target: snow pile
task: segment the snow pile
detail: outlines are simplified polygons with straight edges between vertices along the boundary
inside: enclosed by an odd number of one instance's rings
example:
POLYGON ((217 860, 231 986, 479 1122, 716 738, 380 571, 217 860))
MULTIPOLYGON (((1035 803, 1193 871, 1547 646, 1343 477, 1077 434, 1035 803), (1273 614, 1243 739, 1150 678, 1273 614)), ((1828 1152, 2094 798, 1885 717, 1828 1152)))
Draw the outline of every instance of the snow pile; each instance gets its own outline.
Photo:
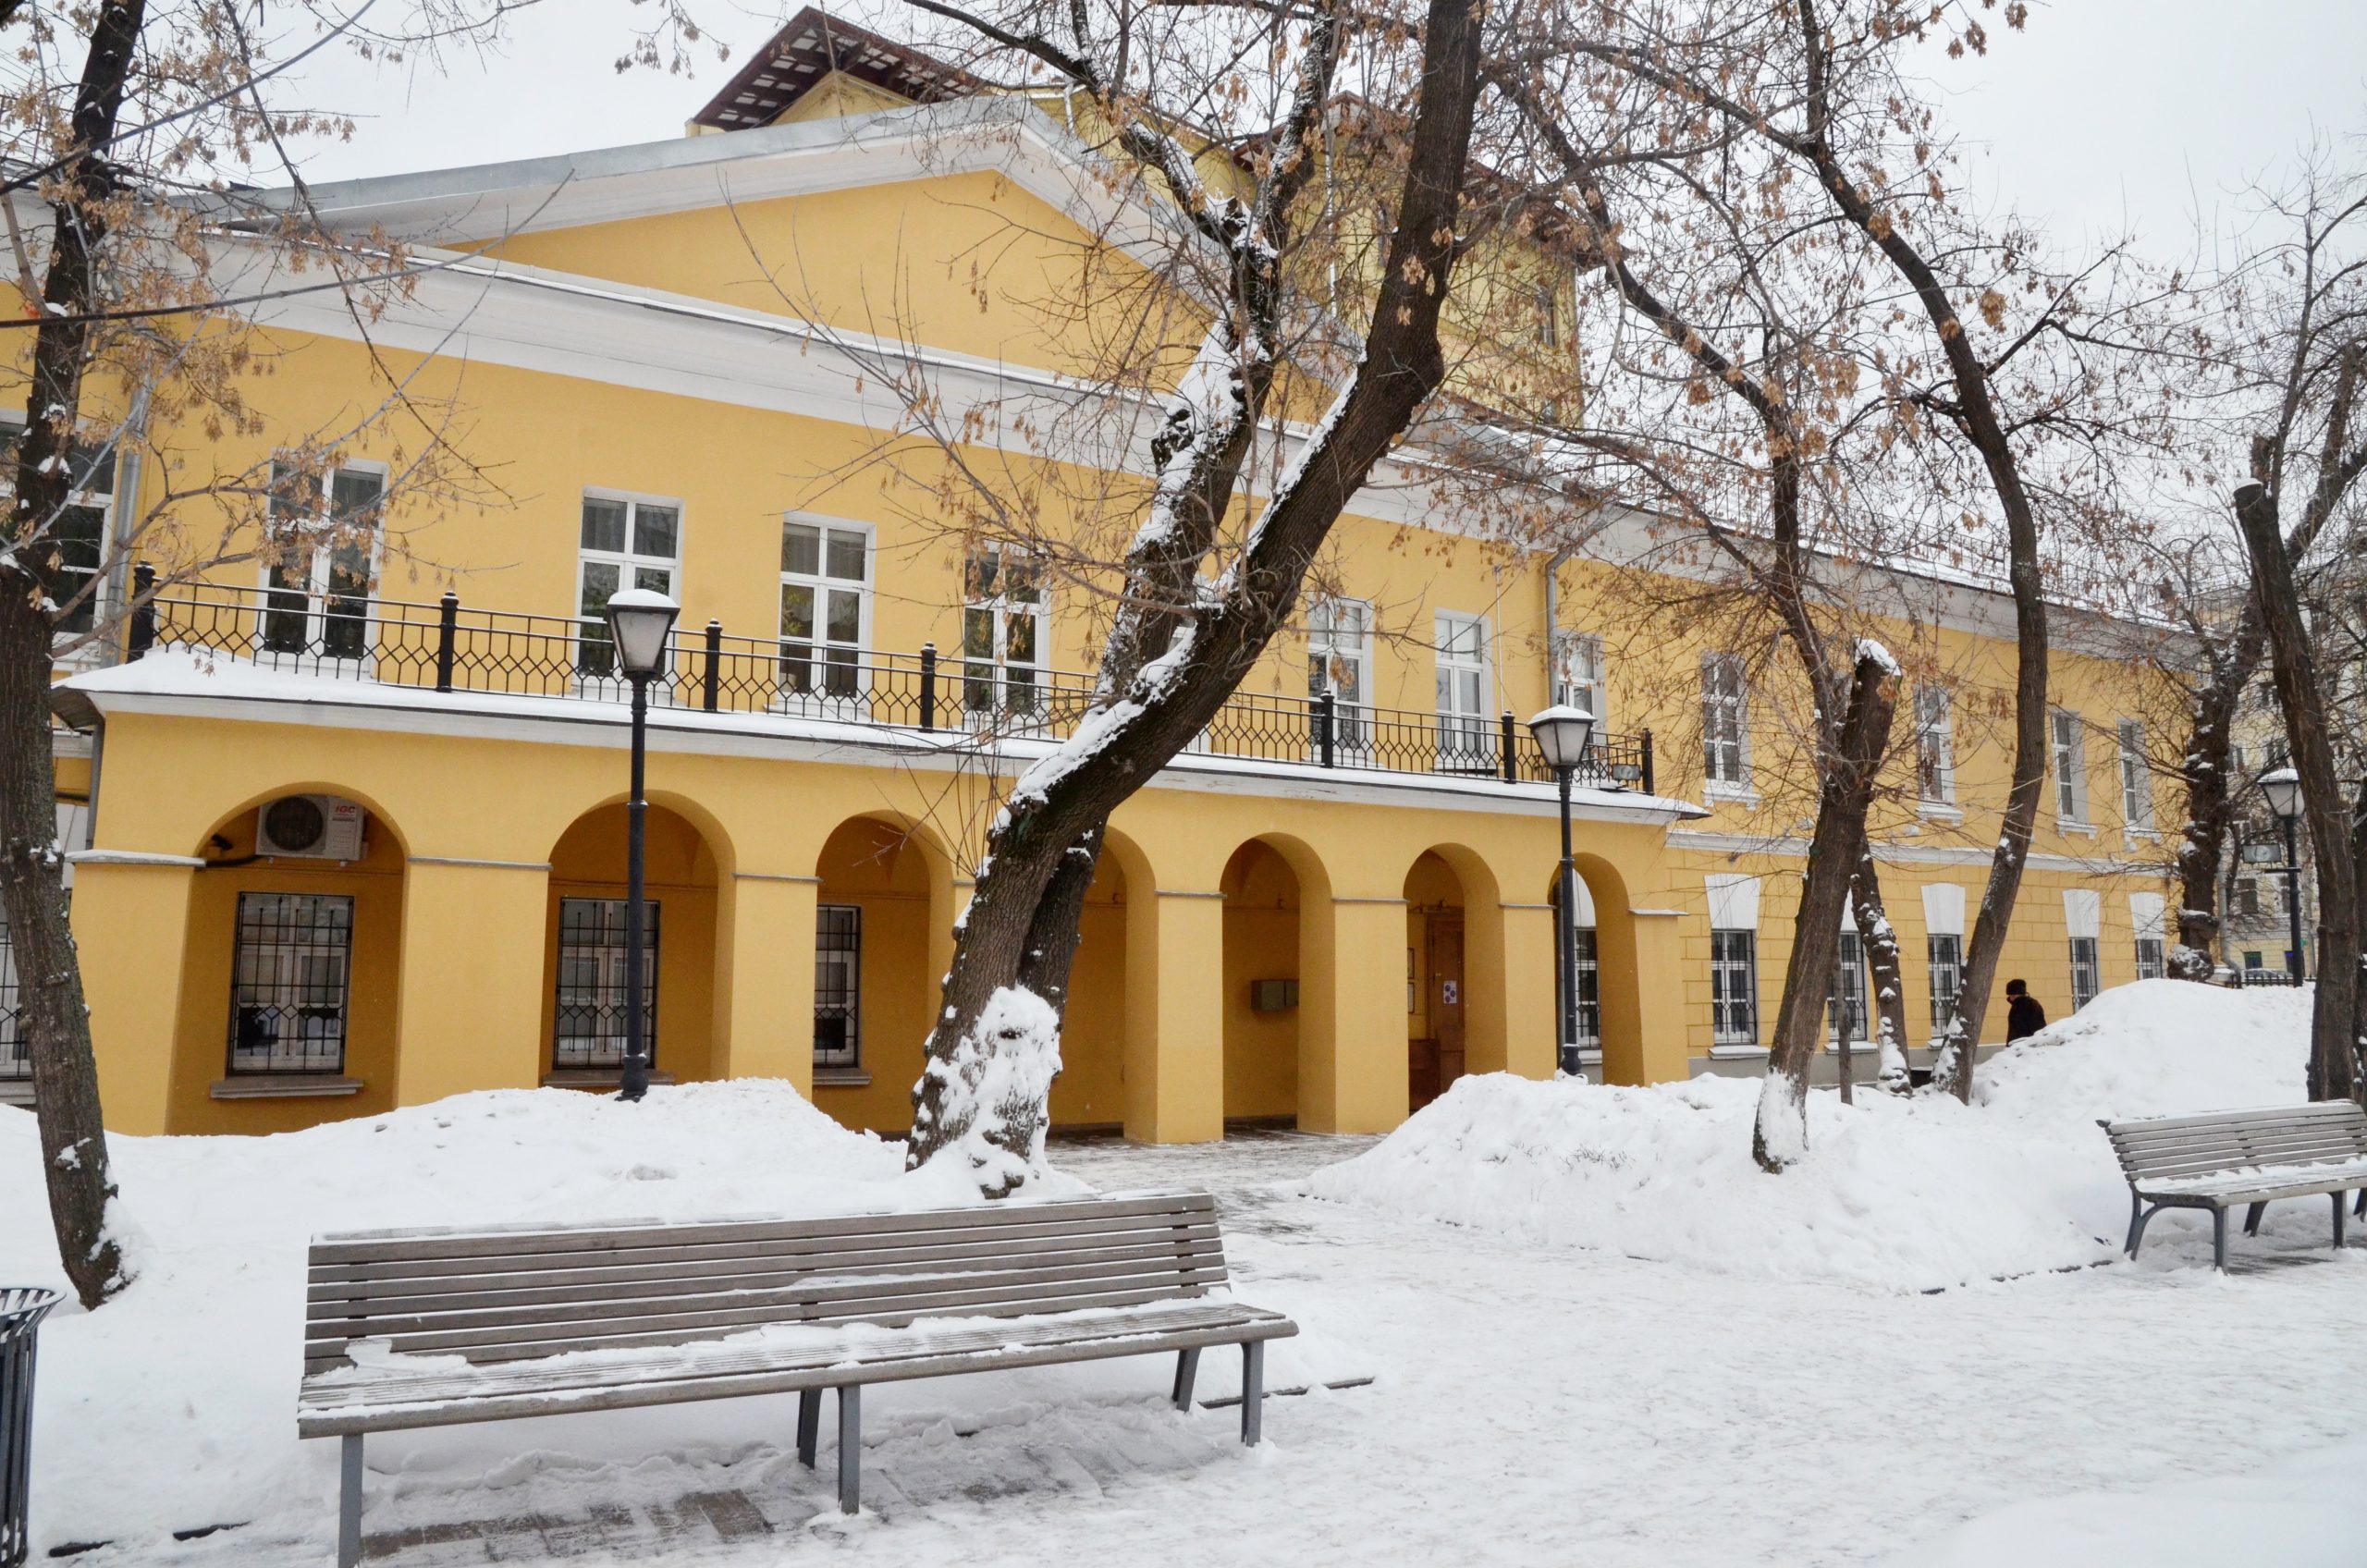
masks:
MULTIPOLYGON (((1749 1156, 1759 1083, 1710 1077, 1639 1089, 1534 1082, 1500 1073, 1465 1079, 1368 1153, 1314 1176, 1313 1194, 1509 1231, 1544 1243, 1586 1245, 1748 1275, 1829 1279, 1908 1291, 2087 1264, 2113 1256, 2128 1222, 2128 1192, 2095 1121, 2300 1101, 2310 1007, 2307 992, 2225 990, 2159 980, 2114 989, 2075 1016, 1983 1065, 1977 1108, 1929 1094, 1905 1099, 1867 1088, 1847 1107, 1830 1090, 1809 1095, 1808 1157, 1780 1177, 1761 1173, 1749 1156)), ((2166 1215, 2155 1227, 2165 1241, 2179 1220, 2166 1215)))
MULTIPOLYGON (((138 1282, 119 1300, 88 1316, 67 1302, 42 1329, 34 1525, 38 1549, 72 1539, 162 1540, 167 1531, 289 1513, 306 1529, 323 1529, 335 1444, 299 1444, 294 1415, 302 1335, 304 1250, 314 1232, 386 1227, 911 1210, 978 1200, 975 1187, 902 1174, 901 1145, 843 1130, 781 1082, 748 1081, 654 1088, 639 1106, 559 1090, 492 1092, 269 1137, 115 1137, 110 1143, 123 1203, 143 1234, 138 1282)), ((65 1287, 41 1197, 38 1137, 31 1113, 0 1109, 0 1168, 16 1200, 0 1209, 0 1281, 65 1287)), ((1041 1188, 1048 1198, 1079 1191, 1073 1182, 1041 1188)))

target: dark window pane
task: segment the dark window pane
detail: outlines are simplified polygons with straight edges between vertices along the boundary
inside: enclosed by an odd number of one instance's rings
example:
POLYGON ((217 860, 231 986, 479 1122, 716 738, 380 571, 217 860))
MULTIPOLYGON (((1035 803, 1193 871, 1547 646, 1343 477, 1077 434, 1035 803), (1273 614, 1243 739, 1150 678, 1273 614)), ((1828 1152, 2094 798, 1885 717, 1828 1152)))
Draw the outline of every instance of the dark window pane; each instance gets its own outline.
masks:
POLYGON ((865 537, 858 533, 842 530, 831 530, 828 533, 828 575, 843 580, 860 582, 865 578, 865 537))
POLYGON ((786 523, 783 530, 781 558, 781 570, 786 572, 810 576, 819 574, 821 555, 820 530, 812 524, 786 523))
POLYGON ((596 497, 585 497, 583 508, 582 545, 584 548, 621 554, 625 547, 627 503, 596 497))
POLYGON ((637 504, 634 508, 634 554, 669 559, 677 554, 679 529, 679 511, 673 508, 637 504))

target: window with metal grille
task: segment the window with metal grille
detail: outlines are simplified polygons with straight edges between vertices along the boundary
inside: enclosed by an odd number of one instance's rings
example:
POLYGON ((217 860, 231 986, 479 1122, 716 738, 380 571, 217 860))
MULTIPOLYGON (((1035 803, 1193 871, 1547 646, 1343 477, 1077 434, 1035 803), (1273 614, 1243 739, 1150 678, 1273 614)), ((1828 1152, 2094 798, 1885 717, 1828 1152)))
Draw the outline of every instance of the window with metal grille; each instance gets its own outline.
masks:
POLYGON ((1962 984, 1962 938, 1959 934, 1932 934, 1927 937, 1927 960, 1931 987, 1932 1028, 1936 1031, 1944 1029, 1956 1006, 1962 984))
POLYGON ((0 1081, 26 1081, 31 1077, 29 1046, 22 1032, 21 996, 11 932, 7 925, 5 910, 0 910, 0 1081))
POLYGON ((1601 1045, 1600 975, 1596 930, 1591 927, 1579 927, 1575 934, 1575 959, 1576 980, 1577 1044, 1584 1049, 1600 1049, 1601 1045))
MULTIPOLYGON (((626 986, 625 900, 563 897, 560 903, 553 1066, 555 1070, 621 1069, 626 1053, 626 986)), ((654 1068, 658 999, 660 900, 645 901, 643 949, 644 957, 644 1058, 654 1068)))
POLYGON ((821 905, 817 912, 814 1021, 814 1063, 816 1068, 855 1069, 861 1066, 861 1010, 862 912, 860 906, 821 905))
POLYGON ((265 606, 260 633, 265 653, 360 661, 369 651, 369 619, 385 475, 372 470, 341 468, 330 472, 327 503, 324 508, 320 475, 274 459, 269 501, 271 555, 265 568, 265 606))
POLYGON ((2071 987, 2074 1010, 2082 1008, 2094 999, 2101 988, 2097 938, 2079 937, 2070 938, 2070 954, 2071 987))
POLYGON ((2165 940, 2159 936, 2140 936, 2135 940, 2136 973, 2139 980, 2166 978, 2165 940))
POLYGON ((785 695, 852 698, 860 687, 860 662, 867 628, 871 555, 869 532, 856 525, 785 520, 781 543, 779 635, 781 686, 785 695))
POLYGON ((1711 936, 1712 1022, 1714 1044, 1724 1046, 1758 1044, 1755 931, 1712 929, 1711 936))
POLYGON ((675 596, 681 538, 681 508, 673 502, 587 494, 583 500, 580 542, 578 676, 584 680, 607 679, 618 673, 606 615, 608 600, 617 593, 629 587, 675 596))
POLYGON ((243 892, 238 898, 227 1071, 230 1075, 279 1073, 336 1074, 343 1072, 347 1033, 353 901, 350 896, 276 892, 243 892))
POLYGON ((1838 1026, 1846 1021, 1848 1041, 1862 1042, 1871 1039, 1869 1008, 1870 987, 1868 967, 1863 940, 1856 931, 1841 932, 1837 968, 1838 992, 1835 996, 1829 986, 1828 1017, 1833 1021, 1835 1043, 1839 1042, 1838 1026))
POLYGON ((1742 659, 1733 655, 1716 655, 1705 658, 1702 665, 1703 713, 1703 741, 1706 778, 1711 782, 1741 788, 1748 783, 1746 682, 1742 659))

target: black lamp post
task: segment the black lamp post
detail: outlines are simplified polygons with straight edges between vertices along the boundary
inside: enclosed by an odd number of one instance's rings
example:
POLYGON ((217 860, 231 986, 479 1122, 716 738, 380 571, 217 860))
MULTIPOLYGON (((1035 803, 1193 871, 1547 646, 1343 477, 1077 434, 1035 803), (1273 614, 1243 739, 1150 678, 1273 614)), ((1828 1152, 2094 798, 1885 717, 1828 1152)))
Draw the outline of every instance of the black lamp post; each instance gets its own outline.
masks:
POLYGON ((1573 776, 1584 756, 1595 722, 1593 715, 1578 707, 1556 704, 1535 715, 1528 723, 1545 762, 1556 776, 1560 800, 1562 855, 1560 864, 1559 929, 1561 1014, 1557 1067, 1562 1073, 1576 1077, 1582 1071, 1578 1044, 1575 931, 1576 876, 1572 841, 1571 807, 1573 776))
POLYGON ((2259 783, 2272 812, 2281 822, 2284 828, 2289 928, 2287 971, 2295 986, 2304 979, 2297 827, 2301 807, 2301 790, 2298 772, 2288 765, 2261 776, 2259 783))
POLYGON ((631 588, 610 595, 606 612, 619 668, 631 685, 631 763, 628 807, 628 880, 625 915, 626 1045, 619 1098, 634 1102, 644 1096, 649 1083, 644 1016, 644 874, 645 831, 644 768, 648 685, 665 668, 669 635, 680 607, 663 594, 631 588))

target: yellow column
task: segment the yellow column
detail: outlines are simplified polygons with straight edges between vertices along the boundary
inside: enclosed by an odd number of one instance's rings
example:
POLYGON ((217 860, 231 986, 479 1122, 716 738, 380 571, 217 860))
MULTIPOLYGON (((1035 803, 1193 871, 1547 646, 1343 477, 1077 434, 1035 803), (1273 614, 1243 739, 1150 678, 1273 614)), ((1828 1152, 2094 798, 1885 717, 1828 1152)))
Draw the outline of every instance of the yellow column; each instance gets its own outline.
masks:
POLYGON ((815 960, 819 879, 816 876, 741 872, 730 876, 717 959, 717 1015, 721 1027, 712 1060, 715 1076, 786 1078, 809 1099, 813 1092, 813 1025, 815 960))
MULTIPOLYGON (((1406 1014, 1406 911, 1403 898, 1336 897, 1331 900, 1330 941, 1318 944, 1301 981, 1302 1008, 1318 986, 1330 1017, 1303 1013, 1300 1088, 1301 1125, 1308 1130, 1336 1133, 1389 1132, 1404 1121, 1409 1111, 1406 1014)), ((1303 908, 1302 920, 1319 919, 1321 909, 1303 908)))
POLYGON ((550 1055, 543 1017, 549 868, 546 864, 412 856, 406 872, 400 960, 397 1104, 418 1105, 472 1090, 532 1087, 540 1083, 550 1055))
POLYGON ((1503 1000, 1506 1054, 1503 1070, 1532 1079, 1551 1079, 1556 1068, 1556 1041, 1561 1023, 1556 1014, 1555 947, 1558 939, 1551 905, 1508 904, 1503 907, 1503 1000))
POLYGON ((1128 996, 1125 1057, 1125 1134, 1137 1142, 1183 1143, 1216 1141, 1223 1136, 1223 898, 1218 893, 1162 889, 1129 909, 1128 996), (1132 927, 1139 920, 1152 928, 1139 937, 1132 927))
MULTIPOLYGON (((1689 1073, 1689 1055, 1684 985, 1684 957, 1681 938, 1682 918, 1672 911, 1637 911, 1631 914, 1637 974, 1637 1034, 1640 1046, 1639 1076, 1629 1077, 1614 1070, 1606 1072, 1610 1081, 1650 1083, 1684 1080, 1689 1073)), ((1606 1069, 1615 1066, 1606 1059, 1606 1069)))
POLYGON ((76 863, 70 918, 78 946, 106 1126, 115 1132, 157 1135, 166 1130, 192 882, 199 863, 187 857, 101 851, 76 863))

